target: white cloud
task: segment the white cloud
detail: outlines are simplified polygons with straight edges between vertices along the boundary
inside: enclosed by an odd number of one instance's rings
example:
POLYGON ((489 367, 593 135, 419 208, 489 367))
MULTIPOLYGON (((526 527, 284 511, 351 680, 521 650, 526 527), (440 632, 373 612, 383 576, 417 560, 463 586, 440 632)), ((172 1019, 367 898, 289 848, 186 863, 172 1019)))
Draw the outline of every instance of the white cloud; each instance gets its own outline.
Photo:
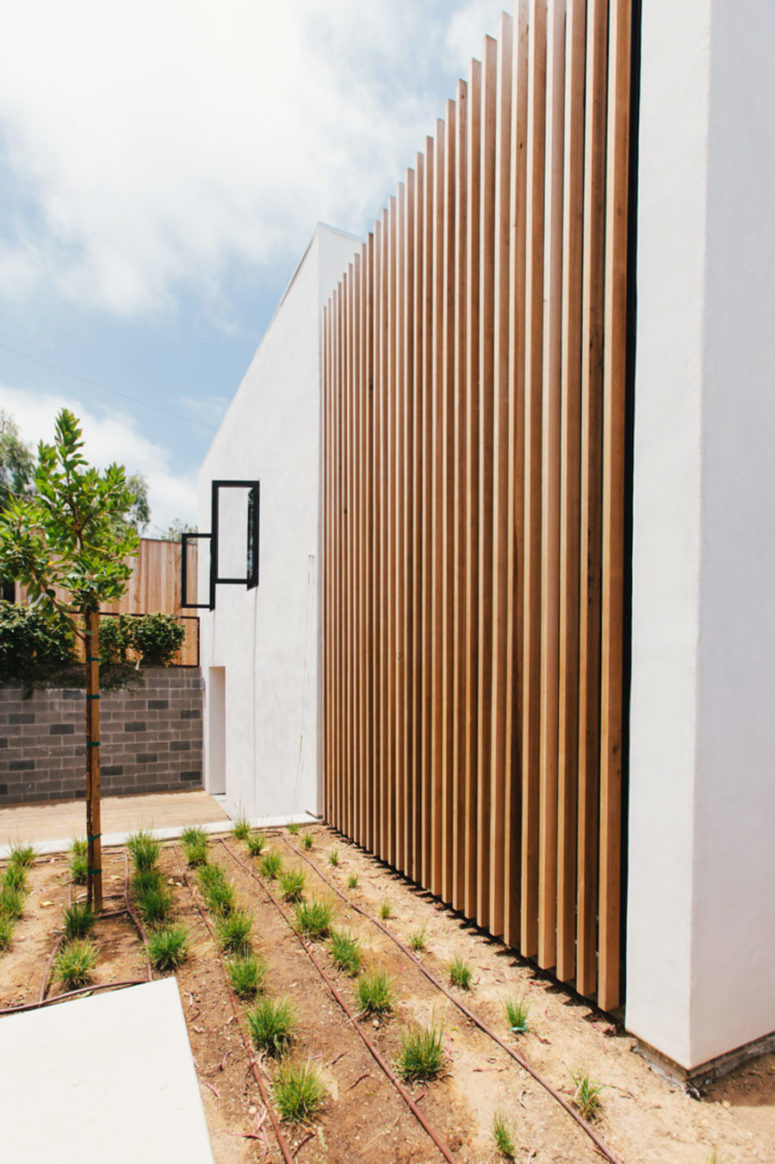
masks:
POLYGON ((119 410, 100 417, 88 411, 80 401, 72 397, 52 394, 34 395, 24 390, 0 385, 0 407, 14 415, 22 440, 36 445, 39 440, 53 441, 55 417, 62 408, 68 408, 80 419, 84 438, 84 454, 91 463, 102 469, 114 461, 125 466, 128 474, 140 473, 148 483, 152 525, 165 529, 175 517, 195 524, 197 499, 195 470, 185 474, 176 474, 171 469, 169 452, 141 435, 133 419, 119 410))
POLYGON ((5 12, 0 49, 0 131, 24 213, 0 250, 0 295, 17 300, 42 290, 126 316, 169 308, 180 285, 217 288, 229 263, 241 260, 260 267, 282 254, 299 253, 319 219, 359 232, 379 208, 442 110, 431 81, 441 62, 467 72, 467 57, 478 50, 482 32, 494 28, 498 6, 485 0, 369 3, 364 0, 219 0, 67 0, 27 0, 5 12))

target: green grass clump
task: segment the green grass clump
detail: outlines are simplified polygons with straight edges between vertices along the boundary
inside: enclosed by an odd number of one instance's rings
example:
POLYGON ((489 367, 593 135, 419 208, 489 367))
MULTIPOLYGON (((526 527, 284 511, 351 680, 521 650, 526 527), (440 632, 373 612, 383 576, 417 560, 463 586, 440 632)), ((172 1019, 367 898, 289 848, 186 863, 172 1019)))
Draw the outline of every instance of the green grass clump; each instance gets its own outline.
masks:
POLYGON ((181 839, 187 863, 192 867, 199 867, 207 864, 209 840, 207 833, 200 827, 190 826, 183 831, 181 839))
POLYGON ((248 852, 251 857, 260 857, 266 845, 266 838, 262 833, 251 832, 246 841, 248 852))
POLYGON ((9 861, 11 865, 26 869, 32 865, 36 855, 34 847, 28 844, 17 844, 12 845, 9 861))
POLYGON ((151 927, 162 926, 170 919, 173 907, 173 901, 172 894, 166 889, 160 886, 156 887, 151 886, 141 893, 136 893, 136 899, 139 912, 144 922, 151 927))
POLYGON ((392 917, 392 909, 390 899, 384 899, 380 906, 380 916, 384 921, 392 917))
POLYGON ((314 939, 322 939, 328 936, 332 914, 332 907, 330 902, 314 898, 311 902, 297 902, 295 907, 296 921, 297 928, 302 935, 314 939))
POLYGON ((425 1028, 417 1028, 401 1034, 401 1047, 397 1061, 398 1073, 405 1082, 434 1079, 441 1073, 444 1061, 443 1030, 432 1025, 425 1028))
POLYGON ((308 1062, 304 1064, 287 1061, 279 1065, 273 1088, 276 1104, 282 1119, 292 1123, 302 1123, 313 1119, 322 1106, 325 1096, 325 1088, 319 1071, 308 1062))
POLYGON ((200 867, 197 872, 198 882, 208 908, 217 915, 224 917, 233 911, 235 904, 235 894, 233 885, 228 881, 221 866, 215 864, 200 867))
POLYGON ((86 839, 80 838, 74 838, 71 843, 70 850, 69 866, 71 878, 74 884, 79 885, 85 884, 87 880, 88 868, 88 845, 86 839))
POLYGON ((302 840, 302 845, 305 850, 310 850, 313 845, 313 834, 308 832, 303 835, 302 840))
POLYGON ((525 1034, 528 1030, 529 1005, 525 1002, 524 998, 510 998, 505 1000, 505 1007, 508 1024, 511 1031, 517 1034, 525 1034))
POLYGON ((426 946, 426 931, 424 926, 410 934, 409 943, 411 949, 418 952, 424 950, 426 946))
POLYGON ((294 822, 287 825, 287 830, 290 835, 298 835, 300 827, 298 823, 294 822))
POLYGON ((361 1012, 365 1014, 385 1014, 390 1012, 393 1008, 395 994, 392 980, 385 971, 374 969, 363 973, 358 980, 357 991, 361 1012))
POLYGON ((266 962, 253 954, 248 954, 240 958, 236 958, 228 962, 228 972, 233 990, 241 998, 252 998, 263 989, 267 971, 266 962))
POLYGON ((25 897, 23 892, 8 884, 4 884, 0 890, 0 916, 5 916, 15 921, 22 917, 25 897))
POLYGON ((473 975, 473 969, 470 963, 459 956, 455 956, 448 964, 449 979, 450 984, 464 990, 470 991, 473 975))
POLYGON ((238 817, 234 822, 232 830, 233 836, 238 840, 246 840, 251 832, 251 826, 248 820, 243 814, 238 817))
POLYGON ((328 854, 328 860, 332 867, 337 867, 339 863, 339 852, 337 848, 333 847, 328 854))
POLYGON ((2 881, 3 885, 8 886, 21 892, 25 890, 27 876, 27 872, 25 867, 18 865, 8 864, 2 875, 2 881))
POLYGON ((348 888, 353 889, 357 888, 358 884, 358 877, 355 873, 349 875, 347 883, 348 888))
POLYGON ((93 926, 96 918, 88 902, 80 903, 76 902, 64 909, 64 927, 65 939, 69 941, 79 938, 86 938, 93 926))
POLYGON ((587 1072, 579 1071, 571 1074, 575 1087, 575 1091, 571 1101, 580 1113, 586 1120, 591 1121, 598 1117, 602 1108, 601 1095, 604 1085, 593 1080, 587 1072))
POLYGON ((127 847, 137 872, 147 872, 155 869, 161 852, 161 843, 144 830, 140 830, 128 838, 127 847))
POLYGON ((272 851, 268 851, 262 858, 259 865, 259 870, 262 876, 268 880, 274 880, 278 878, 282 871, 283 867, 282 859, 279 853, 272 851))
POLYGON ((97 951, 89 939, 73 941, 63 946, 56 958, 54 966, 54 977, 68 990, 76 989, 88 984, 91 979, 91 973, 97 961, 97 951))
POLYGON ((147 945, 148 957, 155 968, 163 972, 177 969, 186 959, 188 955, 188 933, 183 925, 172 925, 156 929, 149 938, 147 945))
POLYGON ((493 1122, 493 1136, 497 1150, 501 1156, 508 1160, 513 1160, 516 1152, 516 1144, 510 1127, 503 1113, 497 1112, 494 1117, 493 1122))
POLYGON ((337 968, 352 976, 357 975, 361 970, 363 961, 360 942, 351 932, 341 931, 332 931, 330 941, 330 949, 332 961, 337 968))
POLYGON ((284 899, 289 902, 297 902, 302 899, 306 878, 303 870, 299 868, 295 870, 289 870, 281 875, 279 881, 281 892, 284 899))
POLYGON ((12 940, 14 928, 14 923, 13 919, 1 914, 0 915, 0 950, 6 950, 10 947, 12 940))
POLYGON ((268 998, 260 998, 246 1014, 251 1037, 255 1046, 273 1056, 279 1056, 286 1050, 293 1038, 296 1024, 296 1015, 292 1004, 285 997, 275 1000, 268 998))
POLYGON ((150 892, 162 890, 162 879, 160 871, 156 869, 136 871, 131 880, 131 887, 133 892, 138 898, 150 892))
POLYGON ((251 950, 251 931, 252 915, 243 910, 234 910, 228 914, 217 919, 216 932, 221 949, 229 953, 243 956, 249 954, 251 950))

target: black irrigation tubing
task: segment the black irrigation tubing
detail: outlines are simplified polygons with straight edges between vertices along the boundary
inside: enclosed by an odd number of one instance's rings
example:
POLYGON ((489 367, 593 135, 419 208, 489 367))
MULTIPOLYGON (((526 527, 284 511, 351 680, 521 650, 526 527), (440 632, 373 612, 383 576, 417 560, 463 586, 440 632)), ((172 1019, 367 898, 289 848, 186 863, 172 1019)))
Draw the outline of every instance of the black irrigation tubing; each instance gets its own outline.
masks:
POLYGON ((328 988, 332 996, 341 1008, 379 1066, 430 1138, 448 1164, 456 1164, 455 1159, 429 1123, 424 1117, 393 1071, 358 1023, 355 1016, 331 980, 317 960, 309 946, 291 923, 277 900, 268 887, 240 857, 231 850, 224 839, 220 837, 221 843, 226 851, 262 888, 298 941, 328 988))
POLYGON ((153 981, 153 970, 150 958, 148 954, 148 941, 146 933, 139 917, 131 904, 129 894, 129 864, 128 853, 125 852, 125 888, 124 892, 125 908, 122 912, 127 912, 139 934, 146 952, 147 972, 148 981, 153 981))
POLYGON ((86 994, 93 994, 121 988, 147 984, 145 979, 131 979, 106 983, 90 985, 56 995, 49 996, 40 1001, 8 1008, 0 1009, 0 1017, 10 1014, 36 1010, 74 997, 86 994))
POLYGON ((181 864, 177 848, 174 844, 172 847, 179 870, 191 896, 193 902, 212 939, 228 991, 235 1017, 245 1048, 249 1064, 259 1089, 261 1097, 269 1116, 281 1153, 286 1164, 294 1164, 294 1156, 283 1134, 281 1126, 270 1100, 266 1085, 259 1070, 250 1040, 244 1029, 241 1009, 231 984, 224 961, 218 946, 216 935, 209 919, 200 905, 185 869, 181 864))
POLYGON ((518 1052, 510 1046, 463 1002, 454 996, 441 981, 432 974, 409 947, 405 944, 375 917, 356 903, 352 901, 332 882, 323 874, 315 862, 298 849, 282 834, 283 840, 293 852, 307 862, 327 885, 351 908, 377 927, 408 957, 413 961, 428 980, 448 997, 461 1012, 485 1034, 495 1042, 530 1075, 574 1120, 591 1140, 595 1146, 610 1164, 621 1164, 620 1160, 576 1109, 518 1052))

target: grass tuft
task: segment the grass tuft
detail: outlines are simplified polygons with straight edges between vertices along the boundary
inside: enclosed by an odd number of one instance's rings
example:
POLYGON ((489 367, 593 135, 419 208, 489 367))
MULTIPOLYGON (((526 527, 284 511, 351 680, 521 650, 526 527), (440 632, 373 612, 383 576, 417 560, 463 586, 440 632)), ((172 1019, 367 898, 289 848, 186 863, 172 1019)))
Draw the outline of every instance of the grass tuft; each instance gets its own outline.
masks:
POLYGON ((263 834, 252 831, 246 839, 246 843, 249 855, 255 858, 261 856, 266 844, 266 838, 263 834))
POLYGON ((398 1073, 405 1082, 435 1079, 441 1072, 444 1064, 443 1031, 437 1027, 432 1025, 425 1028, 418 1028, 402 1033, 400 1050, 397 1062, 398 1073))
POLYGON ((240 958, 236 958, 228 962, 228 968, 229 976, 233 990, 241 998, 252 998, 263 989, 267 971, 266 962, 253 954, 248 954, 240 958))
POLYGON ((27 872, 25 867, 18 865, 8 864, 2 875, 2 881, 3 885, 8 886, 21 892, 25 891, 27 876, 27 872))
POLYGON ((328 936, 332 914, 332 907, 330 902, 314 898, 311 902, 298 902, 295 907, 296 921, 297 928, 302 935, 314 939, 322 939, 328 936))
POLYGON ((155 869, 161 852, 161 843, 144 830, 140 830, 128 838, 127 847, 132 858, 135 868, 139 872, 147 872, 155 869))
POLYGON ((199 885, 208 908, 214 913, 222 917, 231 913, 235 905, 235 894, 233 885, 228 881, 221 865, 214 864, 200 867, 197 873, 199 885))
POLYGON ((25 897, 24 893, 10 885, 4 884, 0 890, 0 916, 4 916, 16 921, 22 917, 25 897))
POLYGON ((188 931, 181 925, 174 925, 157 929, 148 939, 147 950, 150 961, 157 970, 164 971, 175 970, 185 961, 188 955, 188 931))
POLYGON ((280 877, 279 882, 282 895, 285 901, 292 902, 297 902, 302 899, 306 880, 304 871, 300 868, 293 870, 289 870, 283 873, 280 877))
POLYGON ((357 983, 357 991, 361 1012, 365 1014, 386 1014, 393 1010, 395 993, 392 980, 385 971, 373 969, 362 974, 357 983))
POLYGON ((511 1031, 517 1034, 525 1034, 528 1030, 528 1026, 529 1006, 523 998, 510 998, 505 1000, 505 1007, 508 1024, 511 1031))
POLYGON ((292 1123, 302 1123, 313 1119, 322 1106, 325 1096, 325 1089, 322 1078, 318 1070, 308 1062, 304 1064, 287 1061, 279 1065, 273 1088, 276 1104, 282 1119, 292 1123))
POLYGON ((380 906, 380 916, 384 921, 392 917, 392 907, 389 899, 384 899, 380 906))
POLYGON ((410 934, 409 943, 411 949, 418 952, 424 950, 426 946, 426 930, 424 926, 410 934))
POLYGON ((152 891, 160 891, 162 888, 162 879, 160 871, 155 869, 136 871, 131 880, 131 887, 134 894, 138 897, 152 891))
POLYGON ((274 880, 278 878, 282 871, 283 867, 282 859, 279 853, 272 851, 268 851, 262 858, 260 862, 259 869, 262 876, 268 880, 274 880))
POLYGON ((286 1050, 293 1038, 296 1024, 295 1010, 289 1000, 283 998, 276 1000, 261 997, 246 1014, 251 1037, 255 1046, 273 1056, 279 1056, 286 1050))
POLYGON ((202 827, 190 826, 183 831, 181 839, 186 859, 189 866, 196 868, 207 864, 208 858, 209 837, 202 827))
POLYGON ((11 945, 15 924, 13 919, 5 915, 0 914, 0 950, 7 950, 11 945))
POLYGON ((96 918, 88 902, 75 903, 65 908, 64 915, 64 927, 65 939, 69 941, 79 938, 85 938, 91 930, 95 922, 96 918))
POLYGON ((500 1112, 496 1112, 493 1121, 493 1135, 496 1147, 501 1156, 508 1160, 513 1160, 516 1152, 516 1144, 510 1127, 506 1120, 505 1116, 500 1112))
POLYGON ((363 961, 360 942, 350 931, 332 931, 330 941, 330 951, 332 960, 336 968, 352 976, 359 974, 361 970, 363 961))
POLYGON ((34 847, 29 844, 21 844, 17 843, 12 846, 9 858, 9 864, 26 869, 32 865, 36 855, 34 847))
POLYGON ((298 835, 300 827, 298 823, 294 822, 287 825, 287 830, 290 835, 298 835))
POLYGON ((304 849, 308 851, 312 849, 313 843, 313 833, 308 832, 303 835, 302 840, 302 844, 304 849))
POLYGON ((586 1120, 591 1121, 598 1117, 602 1108, 601 1094, 604 1085, 593 1080, 587 1072, 578 1071, 571 1074, 575 1087, 575 1091, 571 1101, 580 1113, 586 1120))
POLYGON ((162 926, 170 919, 173 907, 173 901, 172 894, 166 889, 160 886, 156 887, 150 886, 142 892, 136 892, 136 899, 139 912, 144 922, 150 927, 162 926))
POLYGON ((229 953, 243 956, 249 954, 251 950, 251 931, 252 915, 243 910, 234 910, 225 916, 219 918, 216 923, 216 932, 221 949, 229 953))
POLYGON ((91 979, 91 973, 97 961, 97 952, 93 944, 88 939, 74 941, 63 946, 56 958, 54 968, 54 977, 63 984, 66 990, 72 990, 87 985, 91 979))
POLYGON ((466 960, 456 955, 448 964, 449 979, 450 984, 466 991, 470 991, 472 982, 473 973, 473 969, 470 963, 466 960))
POLYGON ((82 838, 74 838, 71 843, 70 850, 69 866, 71 878, 74 884, 79 885, 85 884, 87 880, 88 868, 88 845, 86 839, 82 838))
POLYGON ((351 873, 348 878, 347 885, 349 889, 353 889, 357 888, 358 884, 358 877, 356 873, 351 873))
POLYGON ((328 854, 328 858, 329 864, 333 867, 337 867, 339 864, 339 852, 337 848, 333 847, 328 854))
POLYGON ((236 840, 246 840, 251 832, 251 826, 245 815, 242 814, 233 822, 232 833, 236 840))

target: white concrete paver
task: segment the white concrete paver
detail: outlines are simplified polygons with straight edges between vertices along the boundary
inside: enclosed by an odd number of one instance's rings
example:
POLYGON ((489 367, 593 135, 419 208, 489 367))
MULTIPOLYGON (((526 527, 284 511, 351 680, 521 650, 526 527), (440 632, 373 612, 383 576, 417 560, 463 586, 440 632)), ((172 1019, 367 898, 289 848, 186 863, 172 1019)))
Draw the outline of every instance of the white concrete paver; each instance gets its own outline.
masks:
POLYGON ((1 1157, 10 1164, 83 1164, 88 1161, 110 1160, 111 1164, 158 1164, 159 1160, 180 1160, 190 1164, 214 1164, 207 1128, 176 980, 169 978, 0 1019, 0 1061, 4 1066, 0 1099, 1 1157))

